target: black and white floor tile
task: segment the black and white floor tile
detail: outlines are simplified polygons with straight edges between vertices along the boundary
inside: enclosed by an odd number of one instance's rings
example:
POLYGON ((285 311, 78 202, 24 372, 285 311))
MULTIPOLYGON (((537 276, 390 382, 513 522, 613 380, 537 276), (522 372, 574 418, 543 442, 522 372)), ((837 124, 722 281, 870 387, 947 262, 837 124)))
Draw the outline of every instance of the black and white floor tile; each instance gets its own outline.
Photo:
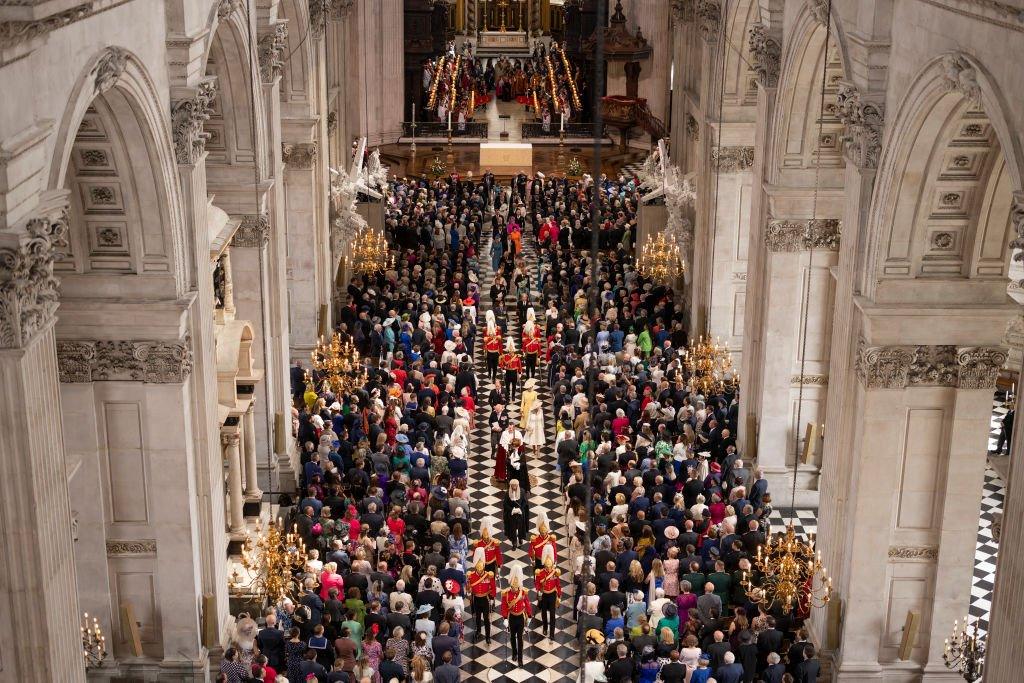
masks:
MULTIPOLYGON (((531 484, 529 499, 531 514, 531 536, 539 511, 544 510, 559 541, 559 563, 563 578, 563 599, 557 611, 555 638, 548 640, 542 632, 539 615, 532 620, 525 636, 524 662, 521 668, 512 660, 506 632, 496 602, 491 617, 491 642, 475 638, 475 624, 467 617, 463 649, 462 680, 477 683, 505 679, 521 683, 569 683, 577 677, 580 665, 575 640, 575 625, 571 618, 571 572, 567 561, 565 520, 558 476, 555 470, 554 440, 555 433, 550 390, 542 380, 536 390, 544 403, 548 440, 538 456, 527 455, 531 484)), ((484 357, 479 353, 475 355, 479 399, 474 431, 470 436, 471 459, 468 485, 473 508, 474 532, 487 523, 501 542, 505 565, 517 561, 523 563, 526 587, 533 589, 533 570, 527 551, 527 541, 514 549, 505 538, 501 514, 504 491, 493 482, 495 461, 490 442, 489 413, 485 398, 493 386, 488 376, 484 357)), ((489 258, 489 244, 482 244, 477 265, 482 297, 478 312, 481 335, 485 325, 484 313, 492 307, 488 294, 494 277, 489 258)), ((511 296, 507 302, 509 329, 503 332, 519 342, 522 321, 516 319, 514 300, 511 296)), ((532 239, 524 234, 523 252, 528 264, 535 267, 536 253, 532 239)), ((507 409, 512 422, 521 419, 518 400, 507 409)), ((499 578, 499 590, 506 586, 507 571, 501 571, 499 578)), ((546 369, 542 363, 537 372, 539 380, 545 376, 546 369)), ((539 301, 539 292, 534 291, 534 302, 539 301)))

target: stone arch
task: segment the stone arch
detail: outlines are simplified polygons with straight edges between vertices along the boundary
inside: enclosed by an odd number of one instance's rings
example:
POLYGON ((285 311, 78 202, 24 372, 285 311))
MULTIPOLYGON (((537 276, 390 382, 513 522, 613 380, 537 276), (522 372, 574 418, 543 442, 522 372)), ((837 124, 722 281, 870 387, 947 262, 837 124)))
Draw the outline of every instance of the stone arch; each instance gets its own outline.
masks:
POLYGON ((48 183, 49 190, 63 190, 69 193, 69 233, 66 257, 54 266, 62 279, 62 297, 81 298, 109 296, 113 277, 136 276, 133 288, 141 298, 176 298, 185 291, 187 279, 184 220, 166 106, 141 62, 127 50, 110 46, 90 59, 70 98, 56 136, 48 183))
POLYGON ((304 105, 306 113, 312 113, 316 104, 314 95, 315 81, 315 66, 314 51, 319 36, 310 16, 309 5, 305 0, 283 0, 280 5, 280 9, 289 26, 287 41, 282 61, 284 62, 280 90, 282 102, 285 107, 304 105))
POLYGON ((1017 236, 1010 219, 1015 194, 1022 190, 1022 153, 1007 123, 1005 101, 987 71, 972 58, 957 52, 933 58, 923 69, 896 110, 882 151, 869 223, 869 239, 863 292, 880 303, 911 298, 919 304, 1006 303, 1006 280, 1010 273, 1010 242, 1017 236))
POLYGON ((831 34, 809 9, 805 9, 798 17, 783 48, 775 118, 772 127, 774 134, 769 149, 773 163, 767 166, 775 183, 781 175, 790 176, 793 182, 787 184, 812 185, 817 180, 827 186, 839 186, 844 165, 840 138, 842 125, 835 112, 835 96, 845 72, 845 64, 838 13, 833 12, 831 34), (821 104, 821 75, 827 46, 828 59, 823 114, 821 104), (819 118, 821 118, 821 135, 819 140, 819 118))
POLYGON ((209 118, 205 123, 208 179, 212 194, 229 186, 254 183, 253 169, 254 164, 260 179, 267 177, 270 162, 267 152, 265 119, 258 59, 253 35, 245 13, 249 11, 247 5, 241 5, 219 18, 208 47, 205 75, 216 78, 216 92, 209 118), (238 174, 238 168, 248 169, 248 175, 238 174))
POLYGON ((728 9, 724 74, 724 97, 726 106, 756 106, 757 84, 756 73, 753 68, 747 39, 751 26, 760 20, 760 9, 757 0, 739 0, 730 5, 728 9))

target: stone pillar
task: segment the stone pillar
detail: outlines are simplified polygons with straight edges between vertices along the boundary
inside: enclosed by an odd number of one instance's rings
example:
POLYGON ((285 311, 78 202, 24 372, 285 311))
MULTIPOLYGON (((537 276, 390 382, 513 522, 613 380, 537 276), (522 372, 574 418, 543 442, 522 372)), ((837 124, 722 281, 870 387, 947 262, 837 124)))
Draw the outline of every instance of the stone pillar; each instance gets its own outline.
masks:
POLYGON ((236 433, 222 433, 221 438, 224 449, 224 457, 227 462, 228 496, 228 526, 230 534, 241 534, 244 530, 242 468, 240 449, 240 435, 236 433))
POLYGON ((259 486, 257 474, 258 470, 257 466, 256 433, 255 424, 256 418, 254 401, 250 406, 242 418, 245 480, 245 498, 247 502, 258 502, 262 496, 262 492, 259 486))
MULTIPOLYGON (((844 530, 820 530, 846 545, 844 577, 837 590, 845 608, 841 629, 841 649, 836 654, 837 682, 883 680, 889 672, 924 674, 924 680, 955 680, 941 664, 942 645, 954 619, 968 612, 976 530, 984 469, 991 395, 1006 352, 991 347, 925 346, 879 346, 861 339, 857 356, 856 420, 851 452, 858 473, 849 492, 851 524, 844 530), (922 618, 917 640, 908 662, 896 659, 907 610, 919 611, 922 618)), ((888 328, 882 334, 888 340, 894 331, 888 328)))
POLYGON ((6 552, 0 567, 0 591, 5 607, 0 614, 5 679, 37 683, 56 681, 85 682, 79 627, 80 622, 61 421, 54 411, 59 402, 53 323, 57 305, 57 281, 52 275, 54 257, 66 244, 67 216, 62 206, 51 215, 31 219, 20 237, 8 232, 0 236, 0 332, 0 531, 6 552))

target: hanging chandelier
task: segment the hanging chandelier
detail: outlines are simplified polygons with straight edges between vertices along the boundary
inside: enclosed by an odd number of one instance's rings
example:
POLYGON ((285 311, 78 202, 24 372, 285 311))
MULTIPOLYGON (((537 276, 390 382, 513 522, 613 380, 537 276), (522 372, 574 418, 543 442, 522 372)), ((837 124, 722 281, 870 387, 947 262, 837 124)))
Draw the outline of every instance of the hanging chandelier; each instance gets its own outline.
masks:
POLYGON ((717 339, 713 340, 709 337, 701 336, 683 351, 683 365, 689 373, 692 389, 706 396, 718 393, 733 393, 739 387, 739 376, 733 366, 731 355, 727 347, 717 339))
POLYGON ((982 679, 985 655, 984 635, 980 634, 978 620, 974 623, 973 630, 969 627, 968 617, 965 615, 962 631, 958 620, 954 622, 952 637, 944 640, 943 660, 947 668, 960 674, 969 683, 982 679))
POLYGON ((655 239, 648 239, 644 245, 637 263, 637 269, 641 276, 662 284, 669 284, 685 272, 685 266, 682 260, 678 245, 669 242, 664 232, 660 232, 655 239))
POLYGON ((392 258, 387 240, 384 234, 364 225, 359 230, 352 245, 351 254, 352 269, 357 274, 373 274, 392 267, 392 258))
POLYGON ((758 547, 752 575, 744 571, 741 583, 747 596, 765 612, 778 605, 784 613, 789 614, 795 605, 806 609, 823 606, 830 601, 832 590, 832 581, 821 561, 820 552, 815 552, 813 535, 806 541, 798 537, 791 522, 784 533, 779 533, 774 538, 769 534, 764 544, 758 547))
POLYGON ((81 629, 82 651, 86 670, 101 666, 107 655, 105 640, 101 627, 96 617, 90 618, 88 613, 83 613, 81 629))
POLYGON ((311 354, 311 363, 323 379, 323 384, 335 394, 345 394, 365 385, 368 376, 359 352, 351 339, 343 339, 340 333, 335 333, 328 341, 322 335, 311 354))
POLYGON ((286 597, 297 599, 300 589, 300 579, 308 558, 307 550, 298 533, 297 524, 291 533, 285 532, 282 520, 278 518, 277 522, 271 521, 266 528, 258 527, 254 535, 247 534, 242 549, 241 567, 245 570, 245 577, 236 568, 229 579, 229 586, 233 591, 246 593, 261 600, 265 606, 286 597))

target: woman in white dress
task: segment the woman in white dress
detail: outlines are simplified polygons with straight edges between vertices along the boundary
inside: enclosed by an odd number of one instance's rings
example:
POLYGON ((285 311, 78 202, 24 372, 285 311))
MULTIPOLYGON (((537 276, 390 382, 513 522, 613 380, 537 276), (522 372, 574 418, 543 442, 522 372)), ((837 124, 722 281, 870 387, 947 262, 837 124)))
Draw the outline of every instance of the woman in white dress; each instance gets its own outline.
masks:
POLYGON ((521 411, 525 421, 524 430, 524 444, 533 448, 534 456, 539 456, 541 447, 545 445, 545 423, 542 403, 535 389, 537 383, 537 379, 531 378, 524 383, 521 411))

